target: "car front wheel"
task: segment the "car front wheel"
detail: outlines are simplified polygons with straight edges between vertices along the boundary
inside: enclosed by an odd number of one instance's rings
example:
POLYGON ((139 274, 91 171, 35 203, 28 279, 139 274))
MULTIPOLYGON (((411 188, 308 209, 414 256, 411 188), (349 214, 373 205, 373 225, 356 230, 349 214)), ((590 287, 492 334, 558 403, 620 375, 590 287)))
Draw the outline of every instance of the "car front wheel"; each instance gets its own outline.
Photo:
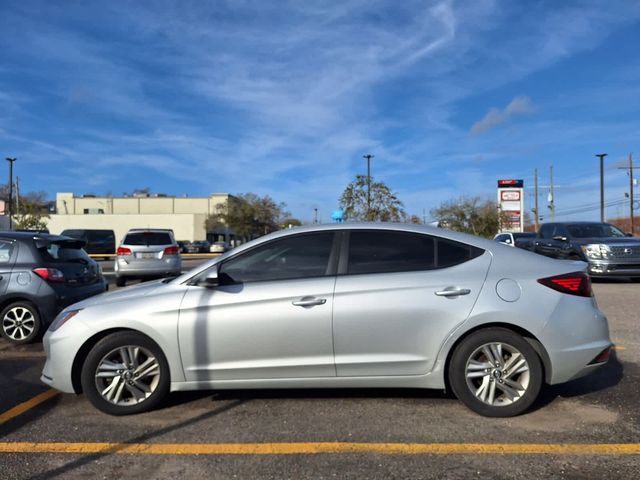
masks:
POLYGON ((541 389, 543 378, 543 370, 539 356, 530 344, 520 335, 510 330, 502 328, 487 328, 473 333, 464 339, 456 348, 451 358, 449 369, 449 380, 453 391, 458 399, 475 412, 488 417, 506 417, 518 415, 526 411, 536 399, 541 389))
POLYGON ((116 332, 100 340, 90 351, 84 363, 81 374, 81 381, 84 394, 95 407, 104 412, 113 415, 123 415, 139 413, 153 409, 165 397, 169 390, 169 368, 165 357, 160 348, 149 338, 136 332, 116 332))

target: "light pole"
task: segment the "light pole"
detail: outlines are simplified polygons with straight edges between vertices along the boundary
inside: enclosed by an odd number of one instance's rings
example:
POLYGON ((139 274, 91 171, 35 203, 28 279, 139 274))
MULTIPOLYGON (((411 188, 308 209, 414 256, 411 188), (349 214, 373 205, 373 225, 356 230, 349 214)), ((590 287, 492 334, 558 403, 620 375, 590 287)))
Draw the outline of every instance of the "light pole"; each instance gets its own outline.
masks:
POLYGON ((316 206, 314 209, 314 223, 317 224, 318 222, 318 209, 316 206))
POLYGON ((6 159, 9 163, 9 201, 8 206, 9 226, 9 230, 12 230, 12 217, 13 185, 13 163, 18 159, 11 157, 6 157, 6 159))
POLYGON ((604 153, 594 155, 599 158, 600 160, 600 212, 601 222, 604 223, 605 221, 604 195, 604 158, 608 155, 605 153, 604 153))
POLYGON ((375 155, 367 154, 362 156, 367 160, 367 220, 370 220, 371 202, 371 169, 370 164, 372 157, 373 159, 375 155))

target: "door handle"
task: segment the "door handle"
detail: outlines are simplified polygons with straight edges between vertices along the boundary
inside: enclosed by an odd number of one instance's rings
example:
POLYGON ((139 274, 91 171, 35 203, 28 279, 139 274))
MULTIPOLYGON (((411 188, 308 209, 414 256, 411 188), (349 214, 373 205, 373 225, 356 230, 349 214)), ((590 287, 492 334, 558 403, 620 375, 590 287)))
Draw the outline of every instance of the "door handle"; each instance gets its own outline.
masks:
POLYGON ((294 306, 308 307, 313 306, 322 305, 326 303, 326 299, 322 298, 310 297, 303 297, 298 300, 291 301, 294 306))
POLYGON ((447 297, 453 297, 463 295, 467 295, 471 293, 471 289, 458 288, 448 287, 443 290, 437 291, 435 293, 436 296, 447 297))

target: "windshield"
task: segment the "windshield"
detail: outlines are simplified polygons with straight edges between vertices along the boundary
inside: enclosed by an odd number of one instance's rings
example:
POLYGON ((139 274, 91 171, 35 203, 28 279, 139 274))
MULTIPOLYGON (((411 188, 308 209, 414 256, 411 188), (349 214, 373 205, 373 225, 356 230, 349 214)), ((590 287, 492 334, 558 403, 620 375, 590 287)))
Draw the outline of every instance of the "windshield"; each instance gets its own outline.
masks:
POLYGON ((601 238, 620 237, 624 237, 627 235, 615 226, 608 224, 575 224, 566 226, 571 236, 575 238, 601 238))
POLYGON ((124 245, 140 246, 161 245, 169 245, 173 243, 169 234, 164 232, 138 232, 127 234, 123 242, 124 245))

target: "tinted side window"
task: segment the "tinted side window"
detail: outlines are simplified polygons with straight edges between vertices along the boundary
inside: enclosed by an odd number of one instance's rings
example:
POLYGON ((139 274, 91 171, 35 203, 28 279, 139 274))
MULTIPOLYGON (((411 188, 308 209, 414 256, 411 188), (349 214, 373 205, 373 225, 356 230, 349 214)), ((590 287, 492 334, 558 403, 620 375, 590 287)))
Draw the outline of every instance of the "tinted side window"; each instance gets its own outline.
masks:
POLYGON ((482 249, 461 243, 443 239, 438 239, 437 244, 437 268, 445 268, 460 264, 477 257, 485 253, 482 249))
POLYGON ((434 239, 426 235, 400 232, 370 231, 352 231, 350 235, 348 274, 378 273, 414 271, 433 269, 435 265, 434 256, 434 239))
POLYGON ((552 233, 554 226, 551 224, 546 224, 548 225, 543 225, 540 229, 540 237, 546 239, 552 238, 552 233))
POLYGON ((218 274, 222 277, 226 276, 235 282, 245 282, 317 277, 327 275, 334 234, 331 232, 305 235, 298 235, 271 242, 223 263, 218 274))
POLYGON ((10 261, 14 246, 13 242, 11 242, 0 240, 0 264, 7 263, 10 261))

